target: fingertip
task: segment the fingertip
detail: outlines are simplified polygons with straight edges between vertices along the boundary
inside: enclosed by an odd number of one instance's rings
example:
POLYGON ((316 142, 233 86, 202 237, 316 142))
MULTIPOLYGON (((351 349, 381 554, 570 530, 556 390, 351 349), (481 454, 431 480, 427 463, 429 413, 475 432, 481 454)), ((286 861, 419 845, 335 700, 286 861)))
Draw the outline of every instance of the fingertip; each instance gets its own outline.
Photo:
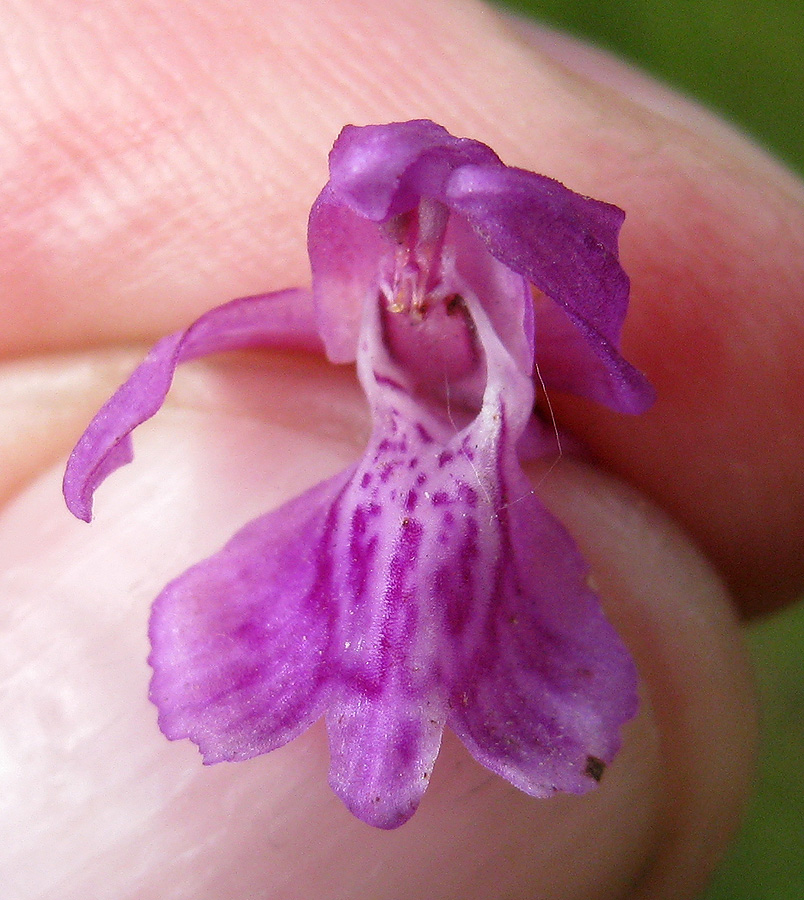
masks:
POLYGON ((642 876, 638 898, 697 896, 740 822, 753 779, 757 749, 758 711, 750 665, 732 601, 718 576, 672 522, 653 505, 624 484, 585 465, 564 461, 537 482, 548 507, 565 522, 589 561, 606 610, 636 658, 660 735, 656 756, 660 789, 659 836, 655 858, 642 876))

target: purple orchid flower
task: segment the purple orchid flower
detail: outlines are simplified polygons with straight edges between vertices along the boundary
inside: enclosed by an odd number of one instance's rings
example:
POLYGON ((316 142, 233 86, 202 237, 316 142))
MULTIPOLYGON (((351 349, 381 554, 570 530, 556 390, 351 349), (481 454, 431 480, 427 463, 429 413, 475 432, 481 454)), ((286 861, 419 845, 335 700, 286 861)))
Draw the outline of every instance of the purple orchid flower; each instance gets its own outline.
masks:
POLYGON ((244 527, 221 551, 178 577, 156 598, 151 619, 151 695, 167 738, 194 740, 207 763, 242 760, 280 747, 325 715, 331 750, 330 785, 356 817, 381 828, 396 828, 414 813, 426 787, 447 724, 479 762, 533 797, 588 790, 618 750, 621 726, 636 712, 636 669, 588 584, 588 568, 566 530, 541 504, 519 466, 523 455, 555 452, 554 434, 534 414, 534 373, 547 389, 571 391, 627 413, 642 412, 652 401, 652 389, 617 349, 628 300, 628 280, 617 260, 617 237, 624 214, 616 207, 577 195, 554 180, 504 165, 489 147, 424 120, 343 130, 330 154, 330 179, 312 208, 308 231, 314 291, 292 290, 234 301, 209 312, 184 331, 163 339, 92 421, 68 462, 63 488, 69 509, 88 522, 94 490, 112 471, 132 459, 130 432, 160 408, 178 363, 212 352, 254 346, 324 347, 333 362, 355 361, 374 422, 364 457, 347 470, 244 527))

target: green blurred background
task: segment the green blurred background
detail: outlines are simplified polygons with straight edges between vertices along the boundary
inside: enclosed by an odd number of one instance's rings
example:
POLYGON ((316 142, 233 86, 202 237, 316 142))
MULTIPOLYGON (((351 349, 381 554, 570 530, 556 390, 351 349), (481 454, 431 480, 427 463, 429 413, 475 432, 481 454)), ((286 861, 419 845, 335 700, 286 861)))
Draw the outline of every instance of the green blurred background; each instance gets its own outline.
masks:
MULTIPOLYGON (((527 12, 542 21, 610 49, 722 114, 800 173, 804 173, 804 0, 630 0, 509 0, 505 5, 527 12)), ((804 690, 804 603, 751 627, 749 638, 763 704, 762 752, 757 787, 744 828, 706 895, 704 900, 804 900, 804 690)))
POLYGON ((804 173, 804 0, 649 0, 506 0, 505 5, 528 13, 545 22, 609 48, 723 114, 796 169, 804 173))

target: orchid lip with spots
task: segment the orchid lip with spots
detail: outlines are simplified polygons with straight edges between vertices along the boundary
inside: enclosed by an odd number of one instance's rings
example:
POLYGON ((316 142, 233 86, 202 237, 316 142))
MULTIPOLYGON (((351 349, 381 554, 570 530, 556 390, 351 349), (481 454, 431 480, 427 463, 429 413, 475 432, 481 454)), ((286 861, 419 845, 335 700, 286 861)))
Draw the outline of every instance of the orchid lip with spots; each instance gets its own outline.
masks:
POLYGON ((574 193, 553 179, 504 165, 489 146, 454 136, 432 121, 419 121, 344 128, 330 153, 330 179, 311 208, 308 236, 313 290, 293 289, 233 301, 205 314, 186 330, 163 339, 94 418, 69 459, 63 486, 68 507, 89 522, 94 490, 112 471, 132 459, 131 431, 160 408, 178 363, 210 353, 256 346, 323 348, 334 363, 355 362, 374 422, 366 452, 352 467, 247 525, 219 552, 178 577, 155 599, 150 624, 151 695, 165 736, 195 741, 206 763, 243 760, 282 746, 324 716, 331 749, 330 785, 356 817, 381 829, 399 826, 415 812, 427 785, 447 725, 480 763, 534 797, 592 788, 619 748, 621 727, 637 710, 635 665, 588 586, 588 568, 568 533, 537 499, 519 464, 526 457, 555 452, 555 436, 534 414, 535 378, 549 390, 571 391, 622 412, 639 413, 653 402, 650 385, 617 351, 630 287, 618 260, 619 208, 574 193))

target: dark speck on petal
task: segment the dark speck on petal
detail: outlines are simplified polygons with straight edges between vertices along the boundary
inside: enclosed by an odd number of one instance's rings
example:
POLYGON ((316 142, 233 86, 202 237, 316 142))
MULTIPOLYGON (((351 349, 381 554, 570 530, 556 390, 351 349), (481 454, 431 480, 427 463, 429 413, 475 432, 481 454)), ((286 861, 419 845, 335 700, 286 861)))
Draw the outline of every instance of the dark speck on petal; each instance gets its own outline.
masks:
POLYGON ((598 758, 593 756, 588 756, 587 759, 584 774, 591 778, 596 782, 600 782, 604 773, 606 766, 604 762, 598 758))

